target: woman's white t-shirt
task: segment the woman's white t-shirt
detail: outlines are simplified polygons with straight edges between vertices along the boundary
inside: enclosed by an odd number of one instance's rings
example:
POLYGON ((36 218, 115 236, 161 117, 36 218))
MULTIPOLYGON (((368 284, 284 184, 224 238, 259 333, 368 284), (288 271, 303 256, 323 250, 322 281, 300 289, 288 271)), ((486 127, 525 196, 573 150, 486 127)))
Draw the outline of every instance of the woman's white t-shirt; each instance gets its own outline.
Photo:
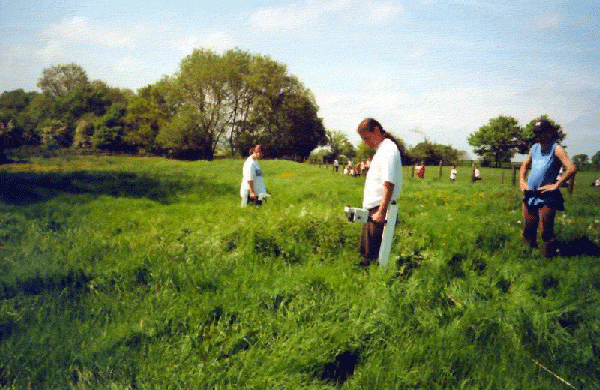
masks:
POLYGON ((248 181, 252 180, 253 182, 254 192, 258 195, 262 193, 266 193, 266 189, 262 172, 257 160, 256 160, 252 156, 248 157, 243 166, 243 176, 241 184, 240 195, 242 197, 247 196, 250 190, 249 186, 248 181))

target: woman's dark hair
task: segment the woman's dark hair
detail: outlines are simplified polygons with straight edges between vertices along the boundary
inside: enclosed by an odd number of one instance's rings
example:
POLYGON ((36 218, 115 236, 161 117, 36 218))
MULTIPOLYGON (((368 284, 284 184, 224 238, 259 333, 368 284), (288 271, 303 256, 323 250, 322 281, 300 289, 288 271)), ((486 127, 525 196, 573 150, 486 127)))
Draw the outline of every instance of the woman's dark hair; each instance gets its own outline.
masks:
POLYGON ((392 135, 386 132, 378 121, 372 118, 365 118, 359 125, 357 131, 359 133, 367 131, 368 132, 374 132, 375 128, 379 128, 382 135, 386 138, 391 140, 402 154, 404 151, 404 146, 392 135))

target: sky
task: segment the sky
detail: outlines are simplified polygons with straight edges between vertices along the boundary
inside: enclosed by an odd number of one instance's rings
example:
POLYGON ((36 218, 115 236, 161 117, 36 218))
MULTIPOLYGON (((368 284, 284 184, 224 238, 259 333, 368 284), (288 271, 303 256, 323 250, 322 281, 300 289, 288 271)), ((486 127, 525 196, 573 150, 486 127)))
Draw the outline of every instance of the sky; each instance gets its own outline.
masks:
POLYGON ((475 156, 467 140, 469 135, 500 115, 512 116, 523 126, 544 113, 561 125, 567 136, 564 141, 569 155, 586 154, 591 158, 600 148, 600 0, 497 0, 417 0, 413 1, 361 0, 168 1, 0 0, 0 92, 22 88, 27 91, 39 90, 36 85, 44 69, 55 65, 75 63, 83 67, 91 80, 101 80, 114 87, 136 90, 177 72, 181 61, 197 47, 222 52, 234 48, 266 56, 287 66, 288 71, 315 95, 320 117, 328 130, 343 131, 356 146, 361 141, 355 130, 364 117, 374 117, 387 130, 411 147, 424 140, 451 146, 475 156))

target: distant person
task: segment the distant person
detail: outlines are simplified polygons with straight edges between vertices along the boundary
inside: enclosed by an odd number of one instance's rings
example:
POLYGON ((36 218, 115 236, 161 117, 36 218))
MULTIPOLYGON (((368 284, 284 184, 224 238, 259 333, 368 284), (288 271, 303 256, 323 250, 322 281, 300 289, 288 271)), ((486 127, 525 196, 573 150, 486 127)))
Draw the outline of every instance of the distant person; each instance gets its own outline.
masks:
POLYGON ((423 160, 415 166, 415 175, 419 178, 424 178, 425 170, 425 164, 424 160, 423 160))
POLYGON ((457 169, 455 165, 454 164, 451 168, 450 173, 450 180, 452 181, 456 181, 457 179, 457 169))
POLYGON ((347 166, 346 164, 345 172, 347 175, 352 176, 353 176, 353 170, 354 172, 353 165, 353 164, 351 160, 349 160, 347 166))
POLYGON ((479 180, 483 180, 481 178, 480 171, 477 165, 475 164, 473 164, 472 169, 472 181, 474 182, 479 180))
POLYGON ((548 120, 540 120, 533 126, 533 132, 536 140, 520 169, 520 187, 524 194, 522 209, 524 222, 522 237, 532 247, 537 247, 537 228, 541 221, 541 237, 543 242, 542 255, 547 258, 553 257, 556 253, 557 246, 554 231, 554 218, 557 210, 564 210, 564 200, 559 188, 575 174, 576 168, 569 159, 563 147, 557 143, 558 131, 548 120), (556 179, 561 166, 565 166, 565 172, 558 181, 556 179), (529 169, 531 170, 526 180, 526 176, 529 169))
POLYGON ((338 159, 336 158, 333 163, 334 168, 335 172, 338 172, 339 168, 339 164, 340 166, 338 159))
POLYGON ((241 182, 240 195, 242 199, 242 206, 252 203, 257 205, 261 205, 263 201, 259 198, 259 194, 266 193, 266 189, 264 180, 260 166, 258 162, 263 156, 261 145, 257 145, 249 150, 249 156, 246 160, 243 166, 243 177, 241 182))
POLYGON ((361 235, 360 254, 365 260, 361 265, 367 265, 378 258, 387 214, 391 204, 395 206, 395 202, 401 192, 402 182, 402 169, 400 149, 394 137, 384 131, 380 123, 374 119, 368 118, 360 123, 357 130, 362 139, 369 147, 377 149, 366 177, 363 196, 363 207, 369 210, 371 218, 363 227, 361 235))

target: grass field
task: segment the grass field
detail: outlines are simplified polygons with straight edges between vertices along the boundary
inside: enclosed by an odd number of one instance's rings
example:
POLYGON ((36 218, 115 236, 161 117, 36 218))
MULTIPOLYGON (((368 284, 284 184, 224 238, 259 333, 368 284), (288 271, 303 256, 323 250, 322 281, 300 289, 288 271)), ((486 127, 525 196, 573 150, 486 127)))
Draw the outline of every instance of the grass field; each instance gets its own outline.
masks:
POLYGON ((471 183, 466 168, 459 170, 459 181, 451 183, 447 166, 440 181, 437 168, 431 168, 423 181, 412 177, 406 168, 392 253, 395 262, 385 270, 373 265, 368 272, 357 267, 360 226, 346 222, 343 205, 361 205, 364 179, 346 177, 323 168, 286 161, 260 161, 272 199, 260 208, 238 206, 242 160, 183 162, 157 158, 111 157, 77 157, 34 160, 0 166, 0 388, 13 389, 468 389, 600 389, 600 191, 589 186, 597 173, 579 172, 574 194, 564 193, 566 211, 557 213, 556 234, 563 243, 562 255, 549 261, 521 242, 520 192, 511 184, 511 172, 483 168, 481 182, 471 183))

